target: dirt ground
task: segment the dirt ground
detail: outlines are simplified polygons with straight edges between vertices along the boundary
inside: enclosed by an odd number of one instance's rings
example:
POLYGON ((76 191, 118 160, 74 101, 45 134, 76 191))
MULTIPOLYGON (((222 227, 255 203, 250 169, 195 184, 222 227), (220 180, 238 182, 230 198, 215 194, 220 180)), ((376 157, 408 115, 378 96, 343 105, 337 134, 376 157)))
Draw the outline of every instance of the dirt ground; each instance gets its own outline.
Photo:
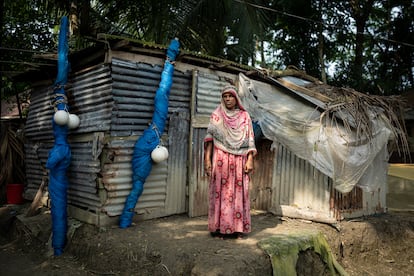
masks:
MULTIPOLYGON (((224 239, 212 237, 207 230, 207 217, 189 218, 185 215, 177 215, 164 218, 138 222, 127 229, 120 229, 116 225, 100 228, 73 220, 69 221, 69 243, 63 255, 55 257, 50 245, 51 229, 50 212, 44 209, 39 215, 29 218, 25 218, 25 207, 5 206, 0 208, 1 233, 0 238, 0 275, 32 275, 204 275, 272 275, 271 259, 257 245, 260 240, 270 236, 309 229, 321 231, 327 240, 336 259, 349 275, 414 275, 414 212, 396 212, 344 221, 334 225, 329 225, 302 220, 279 217, 266 213, 252 211, 252 233, 243 239, 228 238, 224 239)), ((305 262, 307 268, 297 275, 322 275, 316 270, 312 270, 308 256, 304 255, 297 262, 305 262)))

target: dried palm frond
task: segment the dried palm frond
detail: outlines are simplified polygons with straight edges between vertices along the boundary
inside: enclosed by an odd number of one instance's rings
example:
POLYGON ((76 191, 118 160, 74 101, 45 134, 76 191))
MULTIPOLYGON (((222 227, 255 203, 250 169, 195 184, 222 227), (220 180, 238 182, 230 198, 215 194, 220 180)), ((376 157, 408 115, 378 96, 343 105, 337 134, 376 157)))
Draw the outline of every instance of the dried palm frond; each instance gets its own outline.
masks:
POLYGON ((404 110, 407 103, 401 96, 382 96, 365 94, 349 88, 340 88, 324 84, 319 80, 292 66, 290 66, 285 70, 276 71, 272 70, 255 70, 260 74, 268 78, 275 79, 284 86, 295 91, 303 93, 313 98, 317 99, 324 104, 321 120, 326 119, 326 122, 332 126, 342 126, 350 133, 354 133, 356 140, 360 143, 371 142, 374 135, 372 125, 374 117, 381 118, 381 119, 393 133, 394 138, 392 143, 389 148, 392 152, 394 146, 399 154, 410 158, 410 151, 407 132, 404 119, 404 110), (294 76, 311 82, 304 86, 297 85, 283 79, 284 76, 294 76))
POLYGON ((0 140, 0 156, 1 160, 0 175, 0 187, 4 188, 7 184, 14 183, 24 183, 25 176, 24 165, 24 145, 22 135, 12 129, 11 125, 7 125, 2 123, 1 129, 0 140))
POLYGON ((320 85, 310 84, 306 88, 320 93, 332 99, 332 101, 327 103, 324 115, 330 116, 332 125, 340 123, 348 130, 355 133, 358 140, 362 141, 366 139, 371 140, 373 136, 372 121, 374 117, 380 117, 387 125, 394 135, 395 146, 399 154, 403 154, 408 157, 410 153, 407 137, 407 132, 403 114, 406 103, 401 96, 388 96, 370 95, 359 92, 349 88, 339 88, 326 85, 320 85))

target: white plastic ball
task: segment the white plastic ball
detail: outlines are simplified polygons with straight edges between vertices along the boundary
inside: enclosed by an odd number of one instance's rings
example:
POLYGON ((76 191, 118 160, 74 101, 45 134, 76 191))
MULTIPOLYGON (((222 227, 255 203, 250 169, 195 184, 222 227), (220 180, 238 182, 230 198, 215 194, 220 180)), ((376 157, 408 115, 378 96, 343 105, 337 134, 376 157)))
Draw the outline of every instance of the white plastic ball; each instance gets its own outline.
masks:
POLYGON ((168 159, 169 155, 168 149, 166 147, 162 146, 161 148, 164 152, 165 158, 165 160, 168 159))
POLYGON ((163 146, 158 145, 151 153, 151 157, 152 159, 155 163, 159 163, 168 159, 169 154, 167 148, 163 146))
POLYGON ((67 111, 63 110, 57 110, 54 115, 54 119, 55 123, 62 126, 67 124, 69 119, 69 115, 67 111))
POLYGON ((76 129, 80 124, 80 120, 78 116, 74 114, 69 114, 68 127, 70 129, 76 129))

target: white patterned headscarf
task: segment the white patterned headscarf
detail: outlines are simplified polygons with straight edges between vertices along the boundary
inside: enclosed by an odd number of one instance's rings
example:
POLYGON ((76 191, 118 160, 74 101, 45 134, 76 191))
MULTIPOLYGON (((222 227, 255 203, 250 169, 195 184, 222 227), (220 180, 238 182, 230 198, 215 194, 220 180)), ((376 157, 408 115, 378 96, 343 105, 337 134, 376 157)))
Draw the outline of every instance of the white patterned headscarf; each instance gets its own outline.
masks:
POLYGON ((227 109, 224 103, 223 97, 221 97, 221 103, 213 112, 210 118, 210 122, 207 130, 207 134, 205 138, 205 142, 213 140, 215 146, 226 152, 238 155, 245 155, 252 151, 256 155, 256 150, 254 142, 254 136, 251 119, 248 113, 244 108, 237 93, 237 88, 233 86, 227 86, 222 89, 221 96, 222 96, 226 93, 230 93, 235 97, 237 102, 236 107, 232 110, 227 109))

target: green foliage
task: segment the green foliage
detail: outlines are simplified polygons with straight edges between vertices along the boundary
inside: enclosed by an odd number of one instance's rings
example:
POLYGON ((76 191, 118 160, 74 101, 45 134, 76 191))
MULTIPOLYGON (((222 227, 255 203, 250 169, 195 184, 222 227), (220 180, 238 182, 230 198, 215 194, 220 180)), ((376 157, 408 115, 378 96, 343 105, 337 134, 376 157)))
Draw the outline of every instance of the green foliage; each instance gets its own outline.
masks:
POLYGON ((43 12, 39 9, 36 1, 14 0, 16 1, 5 1, 2 11, 3 24, 2 24, 0 62, 1 78, 2 83, 1 94, 2 99, 7 98, 16 93, 23 91, 27 86, 23 83, 13 83, 12 77, 29 69, 35 69, 39 65, 40 61, 34 58, 34 54, 38 54, 43 52, 54 51, 56 45, 53 39, 53 34, 49 31, 55 24, 48 14, 43 12))
MULTIPOLYGON (((356 63, 355 54, 356 41, 351 28, 348 33, 342 33, 336 37, 339 38, 335 44, 344 47, 344 55, 339 54, 335 59, 339 65, 336 75, 331 79, 331 83, 338 86, 347 86, 352 87, 358 90, 375 94, 382 94, 389 95, 402 93, 412 87, 414 83, 413 79, 414 45, 414 27, 413 23, 414 13, 414 5, 412 1, 400 0, 393 1, 374 1, 371 11, 365 22, 366 27, 363 32, 363 40, 360 46, 363 48, 363 55, 360 61, 361 71, 359 74, 352 74, 355 70, 356 63)), ((347 17, 351 18, 350 6, 344 5, 343 10, 349 11, 347 17)), ((349 26, 354 26, 351 20, 349 26)))
POLYGON ((245 64, 280 70, 289 65, 293 65, 320 79, 323 71, 333 64, 335 69, 328 72, 328 83, 337 86, 348 86, 363 92, 378 94, 399 94, 414 85, 414 66, 414 3, 410 0, 325 1, 319 0, 246 0, 126 0, 122 1, 104 0, 84 0, 70 1, 48 0, 16 0, 4 2, 1 44, 3 48, 0 54, 2 77, 6 82, 2 89, 2 97, 16 88, 7 84, 13 74, 34 67, 41 61, 34 58, 34 54, 56 51, 56 28, 62 15, 70 15, 73 29, 69 45, 72 51, 93 45, 97 33, 104 33, 125 36, 158 44, 167 45, 172 38, 179 37, 183 49, 218 57, 245 64), (4 48, 23 49, 31 51, 4 50, 4 48))

